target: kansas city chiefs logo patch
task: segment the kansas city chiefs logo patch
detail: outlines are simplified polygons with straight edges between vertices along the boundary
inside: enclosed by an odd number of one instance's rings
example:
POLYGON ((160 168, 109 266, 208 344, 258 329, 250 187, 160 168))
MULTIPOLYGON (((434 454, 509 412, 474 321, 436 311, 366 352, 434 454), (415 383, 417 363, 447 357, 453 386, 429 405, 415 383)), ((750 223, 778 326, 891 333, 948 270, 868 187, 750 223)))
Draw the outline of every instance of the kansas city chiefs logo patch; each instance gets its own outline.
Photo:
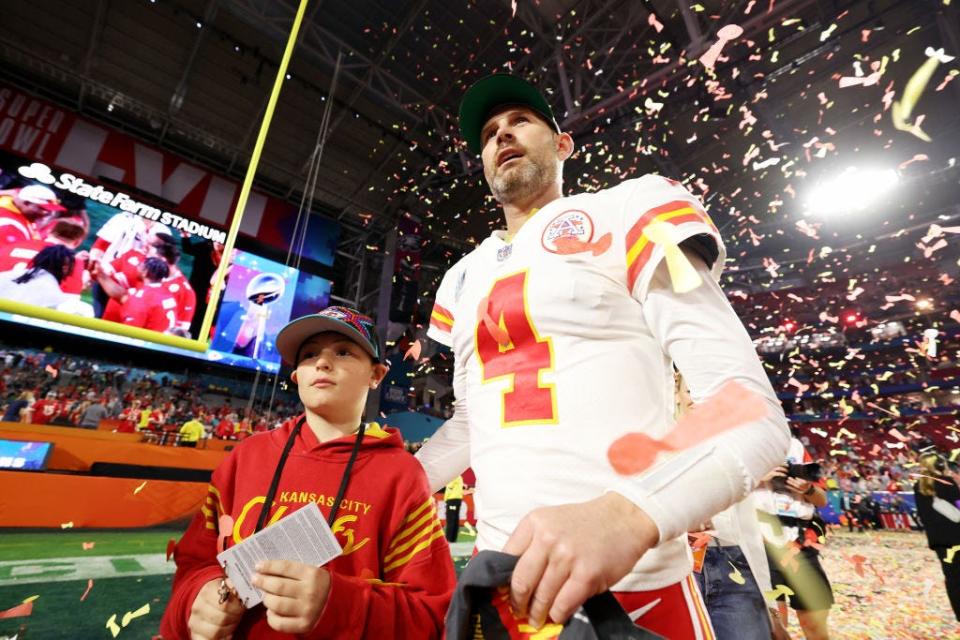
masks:
POLYGON ((594 232, 594 225, 592 220, 586 212, 578 210, 568 210, 558 215, 546 225, 542 235, 542 245, 544 249, 553 253, 563 253, 563 246, 571 240, 581 243, 588 243, 592 240, 594 232))

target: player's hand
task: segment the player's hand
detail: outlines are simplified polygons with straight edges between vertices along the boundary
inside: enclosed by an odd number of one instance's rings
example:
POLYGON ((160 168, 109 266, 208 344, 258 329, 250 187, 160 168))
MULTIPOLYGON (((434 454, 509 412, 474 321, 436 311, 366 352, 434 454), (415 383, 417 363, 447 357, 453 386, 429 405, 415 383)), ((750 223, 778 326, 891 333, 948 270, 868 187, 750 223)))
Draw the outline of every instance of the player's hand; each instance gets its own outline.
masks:
POLYGON ((258 562, 252 583, 264 593, 263 603, 267 610, 267 620, 270 627, 279 632, 299 634, 308 633, 314 629, 325 606, 330 589, 331 579, 327 570, 295 561, 279 560, 258 562))
POLYGON ((192 605, 188 625, 192 640, 218 640, 231 638, 233 633, 240 621, 245 609, 236 597, 231 597, 221 605, 219 592, 221 579, 215 579, 205 584, 200 590, 192 605))
POLYGON ((606 590, 627 574, 646 551, 656 545, 659 539, 659 531, 649 516, 620 494, 611 492, 588 502, 535 509, 522 520, 503 549, 505 553, 520 556, 511 580, 511 605, 517 614, 528 616, 531 625, 539 629, 548 619, 562 624, 589 598, 606 590))

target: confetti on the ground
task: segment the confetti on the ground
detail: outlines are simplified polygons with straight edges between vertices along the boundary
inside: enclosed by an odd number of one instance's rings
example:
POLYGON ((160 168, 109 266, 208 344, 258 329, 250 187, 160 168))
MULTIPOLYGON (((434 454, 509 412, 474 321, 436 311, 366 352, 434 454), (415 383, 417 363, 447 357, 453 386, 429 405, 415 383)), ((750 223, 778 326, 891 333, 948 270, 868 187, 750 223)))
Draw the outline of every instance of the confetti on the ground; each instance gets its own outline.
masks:
POLYGON ((144 481, 133 490, 133 494, 136 495, 141 492, 146 485, 147 485, 147 481, 144 481))
POLYGON ((113 638, 115 638, 120 634, 121 628, 116 621, 117 616, 114 612, 106 622, 105 626, 110 632, 113 638))
POLYGON ((82 542, 82 548, 84 551, 91 550, 95 547, 95 542, 82 542))
POLYGON ((88 579, 87 587, 86 588, 80 599, 81 602, 85 601, 93 587, 94 583, 93 579, 88 579))
POLYGON ((134 611, 129 611, 124 614, 121 624, 124 627, 128 626, 131 621, 139 617, 147 615, 150 611, 150 606, 148 602, 134 611))
MULTIPOLYGON (((944 578, 935 553, 927 547, 924 533, 902 531, 886 531, 873 535, 843 531, 829 535, 821 557, 823 567, 831 583, 836 601, 829 615, 830 637, 836 640, 856 640, 873 639, 904 640, 959 639, 960 625, 954 618, 944 586, 944 578), (865 557, 864 566, 875 568, 877 573, 866 572, 861 577, 848 560, 855 555, 865 557)), ((794 638, 804 638, 792 611, 790 632, 794 638)))
POLYGON ((31 616, 33 609, 33 600, 29 600, 8 609, 4 611, 0 611, 0 619, 7 619, 31 616))

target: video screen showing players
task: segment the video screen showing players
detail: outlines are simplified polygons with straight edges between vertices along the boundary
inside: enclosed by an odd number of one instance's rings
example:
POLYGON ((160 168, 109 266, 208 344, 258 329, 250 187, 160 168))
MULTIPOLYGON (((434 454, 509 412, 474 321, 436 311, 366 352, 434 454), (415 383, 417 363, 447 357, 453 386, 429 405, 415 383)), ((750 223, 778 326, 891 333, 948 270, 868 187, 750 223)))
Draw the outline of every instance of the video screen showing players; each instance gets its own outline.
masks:
MULTIPOLYGON (((210 348, 205 354, 166 347, 162 350, 250 368, 279 369, 279 357, 271 338, 288 321, 294 308, 315 310, 328 304, 330 281, 238 249, 230 255, 227 275, 209 336, 199 336, 216 271, 223 259, 224 232, 182 217, 122 191, 122 187, 108 186, 8 154, 0 154, 0 298, 190 339, 210 338, 210 348)), ((149 341, 35 319, 28 319, 33 324, 151 348, 149 341)), ((26 320, 2 312, 0 319, 26 320)))

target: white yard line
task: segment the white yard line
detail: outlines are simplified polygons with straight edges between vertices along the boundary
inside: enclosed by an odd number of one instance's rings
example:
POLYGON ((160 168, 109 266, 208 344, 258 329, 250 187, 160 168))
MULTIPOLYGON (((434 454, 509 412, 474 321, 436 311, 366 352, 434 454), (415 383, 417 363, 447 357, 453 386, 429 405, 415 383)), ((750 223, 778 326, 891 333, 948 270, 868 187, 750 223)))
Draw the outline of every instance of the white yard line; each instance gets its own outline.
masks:
MULTIPOLYGON (((143 554, 139 555, 105 556, 89 556, 11 561, 0 562, 0 587, 24 584, 142 576, 172 574, 175 570, 174 561, 166 561, 165 554, 143 554)), ((472 553, 475 543, 469 542, 450 544, 452 557, 469 557, 472 553)))

